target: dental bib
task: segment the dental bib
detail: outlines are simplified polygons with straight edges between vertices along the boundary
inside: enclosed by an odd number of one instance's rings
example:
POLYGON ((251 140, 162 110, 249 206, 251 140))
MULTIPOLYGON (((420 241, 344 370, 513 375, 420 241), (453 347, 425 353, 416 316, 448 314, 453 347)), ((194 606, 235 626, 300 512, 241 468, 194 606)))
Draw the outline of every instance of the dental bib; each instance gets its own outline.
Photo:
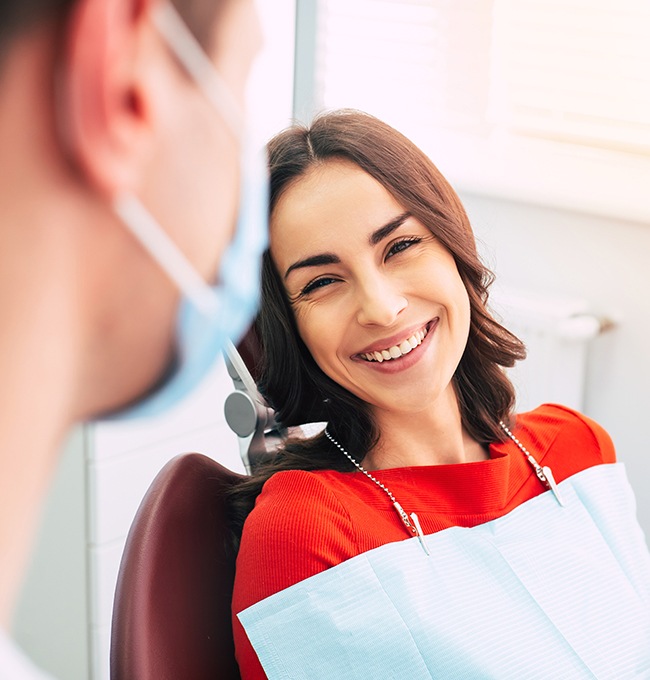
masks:
POLYGON ((426 536, 429 556, 416 538, 390 543, 356 556, 253 605, 238 615, 269 679, 418 679, 431 678, 521 680, 557 678, 615 680, 650 678, 650 560, 642 531, 636 522, 634 498, 621 463, 592 466, 559 483, 564 505, 559 504, 550 490, 531 499, 499 518, 471 528, 453 527, 426 536))

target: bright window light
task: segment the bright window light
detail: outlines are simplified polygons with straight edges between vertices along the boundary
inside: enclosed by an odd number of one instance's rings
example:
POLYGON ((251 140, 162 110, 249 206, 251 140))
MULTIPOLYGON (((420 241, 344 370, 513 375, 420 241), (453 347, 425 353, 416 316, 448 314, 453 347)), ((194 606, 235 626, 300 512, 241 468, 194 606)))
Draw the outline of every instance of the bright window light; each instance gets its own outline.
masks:
POLYGON ((347 107, 359 108, 390 122, 422 147, 460 189, 650 222, 650 203, 646 199, 650 176, 650 4, 645 0, 378 0, 319 0, 314 110, 347 107))

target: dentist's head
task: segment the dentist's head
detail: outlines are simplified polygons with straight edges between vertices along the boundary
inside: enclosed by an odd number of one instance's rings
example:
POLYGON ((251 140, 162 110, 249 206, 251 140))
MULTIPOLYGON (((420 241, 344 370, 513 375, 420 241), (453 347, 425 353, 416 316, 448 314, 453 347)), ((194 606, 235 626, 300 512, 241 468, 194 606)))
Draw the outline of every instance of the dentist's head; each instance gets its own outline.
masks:
POLYGON ((125 418, 161 413, 184 397, 203 377, 227 340, 237 341, 252 319, 258 298, 260 257, 267 243, 268 181, 263 149, 255 147, 244 124, 244 113, 238 97, 229 84, 214 66, 206 52, 184 22, 172 4, 168 2, 156 8, 155 23, 173 53, 213 111, 214 116, 224 122, 240 151, 239 174, 239 201, 236 229, 220 259, 217 278, 213 285, 208 285, 203 275, 160 225, 135 192, 127 190, 114 196, 114 208, 116 213, 182 293, 182 301, 178 308, 175 351, 169 369, 145 397, 137 399, 129 408, 117 410, 116 417, 125 418))
MULTIPOLYGON (((0 76, 5 103, 13 96, 22 101, 2 107, 0 136, 26 141, 15 150, 25 168, 12 168, 0 189, 18 199, 24 192, 35 203, 40 225, 48 224, 53 238, 69 249, 68 272, 59 272, 53 286, 65 279, 76 303, 59 322, 70 324, 69 337, 77 343, 70 367, 75 380, 62 386, 71 421, 111 412, 144 414, 161 411, 184 395, 202 377, 228 336, 236 340, 251 319, 257 294, 257 262, 266 238, 265 170, 247 143, 244 100, 247 75, 261 40, 253 0, 23 0, 4 4, 0 10, 0 76), (27 93, 12 93, 20 78, 27 93)), ((32 229, 34 242, 43 241, 39 226, 32 229)))
POLYGON ((257 292, 258 258, 266 240, 265 170, 249 148, 244 120, 246 80, 262 39, 253 0, 3 0, 0 4, 0 380, 0 563, 0 628, 7 622, 60 444, 74 422, 104 415, 161 412, 189 391, 204 374, 229 336, 236 340, 253 316, 257 292))

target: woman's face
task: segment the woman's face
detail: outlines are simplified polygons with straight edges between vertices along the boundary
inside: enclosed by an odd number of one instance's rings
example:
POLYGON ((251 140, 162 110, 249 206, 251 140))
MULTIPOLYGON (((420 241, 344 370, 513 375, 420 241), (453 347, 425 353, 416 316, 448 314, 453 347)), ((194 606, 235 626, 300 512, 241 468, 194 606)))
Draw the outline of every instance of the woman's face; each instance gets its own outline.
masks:
POLYGON ((301 337, 322 371, 341 386, 378 409, 409 412, 431 407, 442 394, 452 395, 451 380, 465 348, 469 331, 470 309, 468 296, 453 258, 424 225, 410 215, 376 180, 351 162, 335 160, 313 168, 286 190, 276 205, 271 220, 271 254, 290 299, 301 337))

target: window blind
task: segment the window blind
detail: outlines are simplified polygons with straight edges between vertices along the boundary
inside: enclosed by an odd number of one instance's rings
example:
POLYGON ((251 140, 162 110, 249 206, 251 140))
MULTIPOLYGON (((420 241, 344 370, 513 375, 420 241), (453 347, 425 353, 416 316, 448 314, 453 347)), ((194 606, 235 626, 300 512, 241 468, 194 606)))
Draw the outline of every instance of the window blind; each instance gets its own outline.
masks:
POLYGON ((460 188, 498 185, 497 194, 551 201, 565 206, 631 216, 650 221, 650 206, 631 206, 631 201, 650 178, 650 1, 640 0, 319 0, 315 84, 317 109, 352 107, 368 111, 395 126, 423 147, 460 188), (540 176, 539 164, 552 163, 559 157, 564 167, 556 179, 540 176), (584 186, 571 194, 558 184, 576 176, 583 179, 584 186), (608 190, 612 197, 609 206, 598 187, 608 190), (612 181, 619 181, 620 193, 612 188, 612 181), (568 163, 578 163, 571 172, 568 163))
POLYGON ((643 154, 650 154, 650 3, 646 0, 497 0, 493 19, 494 43, 494 65, 493 122, 507 127, 521 134, 538 135, 596 147, 617 148, 643 154))

